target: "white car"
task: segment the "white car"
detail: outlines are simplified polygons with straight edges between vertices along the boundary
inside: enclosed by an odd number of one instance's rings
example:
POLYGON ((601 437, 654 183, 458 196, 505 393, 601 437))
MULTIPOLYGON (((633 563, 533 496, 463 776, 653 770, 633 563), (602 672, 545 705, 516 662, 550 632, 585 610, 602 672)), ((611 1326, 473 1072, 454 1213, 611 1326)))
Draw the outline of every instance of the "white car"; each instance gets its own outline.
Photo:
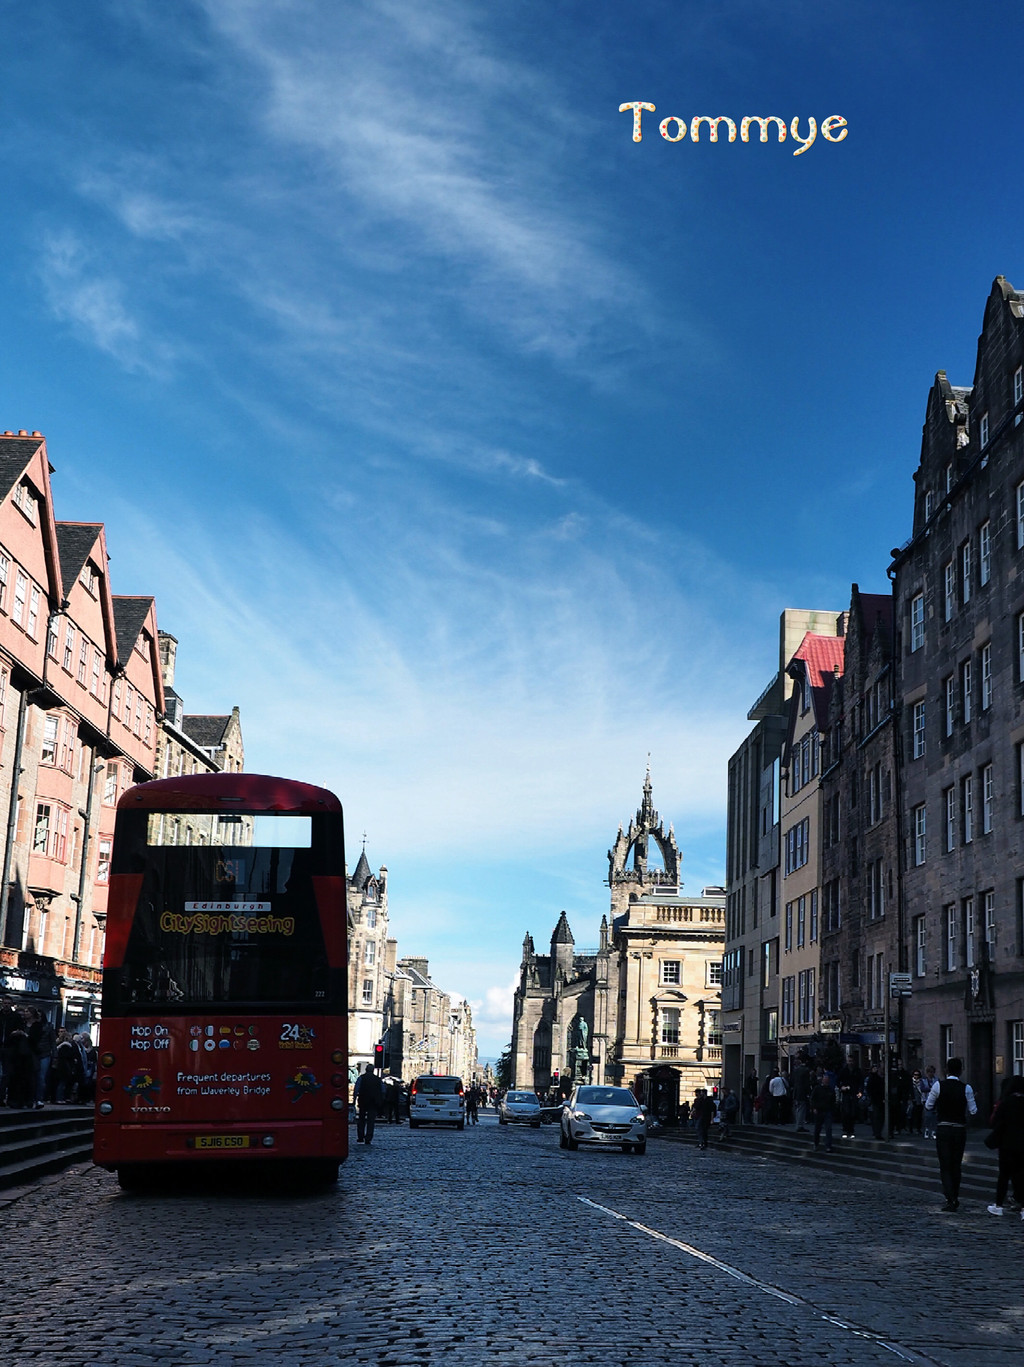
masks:
POLYGON ((499 1124, 517 1123, 528 1124, 535 1128, 539 1128, 541 1123, 541 1108, 539 1100, 535 1093, 523 1090, 511 1090, 505 1096, 499 1108, 499 1124))
POLYGON ((422 1075, 411 1083, 409 1116, 410 1130, 424 1123, 452 1124, 459 1130, 464 1130, 466 1113, 463 1082, 461 1078, 453 1075, 422 1075))
POLYGON ((605 1147, 618 1146, 626 1153, 644 1154, 646 1150, 647 1118, 630 1089, 616 1086, 579 1085, 573 1091, 562 1112, 560 1123, 560 1147, 575 1150, 582 1144, 605 1147))

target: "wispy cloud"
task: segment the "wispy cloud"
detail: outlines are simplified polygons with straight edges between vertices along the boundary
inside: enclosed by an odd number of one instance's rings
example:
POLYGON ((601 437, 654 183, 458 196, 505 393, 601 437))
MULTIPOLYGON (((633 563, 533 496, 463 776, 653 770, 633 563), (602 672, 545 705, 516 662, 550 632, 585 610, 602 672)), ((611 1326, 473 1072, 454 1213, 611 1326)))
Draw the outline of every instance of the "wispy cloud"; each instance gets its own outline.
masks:
POLYGON ((122 284, 117 278, 99 267, 88 250, 73 232, 63 231, 45 233, 39 265, 40 280, 48 303, 56 317, 70 324, 102 351, 111 356, 127 369, 156 375, 165 373, 173 358, 173 350, 166 342, 153 340, 125 304, 122 284))

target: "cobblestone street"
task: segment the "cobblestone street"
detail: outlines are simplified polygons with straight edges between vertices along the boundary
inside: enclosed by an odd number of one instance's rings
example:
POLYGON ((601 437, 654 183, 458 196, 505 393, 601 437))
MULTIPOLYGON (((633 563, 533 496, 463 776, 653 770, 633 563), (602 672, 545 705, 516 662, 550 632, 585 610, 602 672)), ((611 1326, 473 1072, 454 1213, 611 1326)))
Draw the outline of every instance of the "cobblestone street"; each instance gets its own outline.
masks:
POLYGON ((934 1197, 879 1183, 819 1180, 809 1189, 783 1165, 745 1155, 652 1141, 645 1157, 559 1149, 557 1129, 499 1128, 489 1111, 478 1128, 456 1131, 381 1127, 371 1149, 355 1146, 336 1190, 302 1196, 270 1192, 121 1194, 112 1175, 84 1166, 25 1193, 0 1211, 7 1261, 0 1335, 6 1366, 141 1367, 193 1364, 381 1364, 572 1363, 782 1367, 869 1367, 906 1361, 956 1367, 1018 1367, 1022 1357, 1024 1225, 1016 1215, 994 1218, 973 1200, 955 1216, 941 1216, 938 1180, 934 1197))

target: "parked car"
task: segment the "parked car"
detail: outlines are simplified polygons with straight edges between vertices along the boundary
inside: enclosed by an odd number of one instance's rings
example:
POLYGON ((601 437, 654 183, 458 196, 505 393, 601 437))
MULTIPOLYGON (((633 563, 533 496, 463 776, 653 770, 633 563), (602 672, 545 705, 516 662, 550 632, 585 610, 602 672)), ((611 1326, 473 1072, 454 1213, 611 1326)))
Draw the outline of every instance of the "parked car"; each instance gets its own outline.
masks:
POLYGON ((425 1123, 452 1124, 460 1131, 465 1127, 465 1101, 462 1077, 454 1076, 424 1075, 414 1079, 411 1085, 409 1101, 409 1123, 412 1130, 425 1123))
POLYGON ((499 1124, 518 1123, 527 1124, 538 1129, 541 1123, 541 1108, 539 1100, 535 1093, 522 1090, 513 1090, 506 1094, 499 1108, 499 1124))
POLYGON ((582 1144, 606 1147, 617 1145, 626 1153, 644 1154, 646 1150, 647 1119, 632 1091, 624 1087, 589 1085, 579 1085, 573 1091, 562 1113, 560 1124, 560 1147, 575 1150, 582 1144))

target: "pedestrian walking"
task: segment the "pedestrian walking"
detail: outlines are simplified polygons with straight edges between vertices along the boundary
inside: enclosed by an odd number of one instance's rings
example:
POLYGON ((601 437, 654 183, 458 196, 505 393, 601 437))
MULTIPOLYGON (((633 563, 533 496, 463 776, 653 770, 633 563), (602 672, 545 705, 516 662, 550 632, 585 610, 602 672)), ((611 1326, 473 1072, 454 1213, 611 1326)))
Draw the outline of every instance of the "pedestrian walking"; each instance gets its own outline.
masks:
POLYGON ((729 1088, 721 1102, 720 1113, 720 1139, 724 1142, 730 1138, 732 1126, 736 1123, 740 1108, 740 1102, 733 1089, 729 1088))
POLYGON ((757 1072, 752 1069, 745 1079, 742 1089, 742 1111, 743 1123, 747 1125, 752 1124, 754 1120, 755 1103, 758 1093, 759 1086, 757 1072))
POLYGON ((824 1128, 826 1152, 832 1152, 833 1121, 836 1102, 835 1088, 829 1084, 827 1077, 823 1071, 819 1071, 816 1082, 810 1094, 810 1104, 814 1120, 814 1147, 819 1149, 822 1129, 824 1128))
MULTIPOLYGON (((1015 1203, 1024 1206, 1024 1076, 1014 1075, 1008 1079, 1005 1091, 992 1116, 992 1130, 985 1140, 986 1147, 997 1150, 999 1163, 995 1199, 987 1208, 990 1215, 1003 1215, 1005 1199, 1012 1182, 1015 1203)), ((1024 1221, 1024 1208, 1020 1217, 1024 1221)))
POLYGON ((696 1133, 698 1148, 705 1151, 707 1147, 709 1129, 714 1110, 713 1103, 704 1088, 699 1088, 696 1092, 694 1101, 691 1110, 691 1115, 696 1133))
POLYGON ((927 1099, 937 1082, 936 1070, 934 1065, 929 1065, 925 1071, 925 1075, 921 1083, 923 1118, 924 1131, 922 1136, 926 1139, 932 1139, 936 1138, 934 1112, 930 1112, 924 1109, 927 1099))
POLYGON ((912 1134, 922 1135, 923 1129, 924 1103, 926 1096, 926 1092, 923 1088, 923 1080, 920 1070, 915 1070, 911 1079, 911 1095, 909 1121, 909 1129, 912 1134))
POLYGON ((837 1080, 839 1099, 839 1110, 842 1123, 842 1138, 855 1139, 855 1127, 859 1109, 860 1089, 860 1079, 858 1071, 849 1062, 840 1069, 837 1080))
POLYGON ((357 1142, 371 1146, 377 1117, 383 1100, 381 1083, 374 1071, 371 1064, 367 1064, 362 1072, 356 1080, 353 1093, 357 1111, 357 1142))
POLYGON ((768 1123, 778 1125, 784 1122, 784 1110, 788 1093, 788 1084, 777 1068, 771 1076, 768 1086, 770 1100, 769 1104, 768 1123))
POLYGON ((872 1128, 872 1132, 874 1140, 880 1140, 883 1136, 885 1116, 885 1081, 877 1066, 872 1066, 864 1081, 863 1092, 867 1099, 869 1108, 869 1117, 872 1128))
POLYGON ((478 1123, 478 1113, 479 1095, 475 1086, 471 1086, 465 1094, 466 1108, 466 1119, 470 1124, 475 1125, 478 1123))
POLYGON ((29 1017, 28 1038, 35 1060, 34 1088, 32 1102, 36 1108, 42 1108, 47 1098, 47 1083, 56 1041, 54 1027, 48 1018, 36 1008, 29 1008, 29 1017))
POLYGON ((961 1080, 962 1060, 953 1057, 945 1065, 945 1079, 934 1084, 925 1104, 925 1110, 935 1116, 936 1145, 942 1186, 946 1201, 941 1209, 945 1214, 959 1210, 959 1194, 963 1156, 966 1142, 966 1129, 967 1115, 977 1115, 977 1106, 971 1086, 961 1080))
POLYGON ((807 1133, 807 1124, 806 1126, 809 1099, 812 1085, 812 1072, 802 1056, 790 1076, 794 1126, 794 1132, 799 1133, 807 1133))

